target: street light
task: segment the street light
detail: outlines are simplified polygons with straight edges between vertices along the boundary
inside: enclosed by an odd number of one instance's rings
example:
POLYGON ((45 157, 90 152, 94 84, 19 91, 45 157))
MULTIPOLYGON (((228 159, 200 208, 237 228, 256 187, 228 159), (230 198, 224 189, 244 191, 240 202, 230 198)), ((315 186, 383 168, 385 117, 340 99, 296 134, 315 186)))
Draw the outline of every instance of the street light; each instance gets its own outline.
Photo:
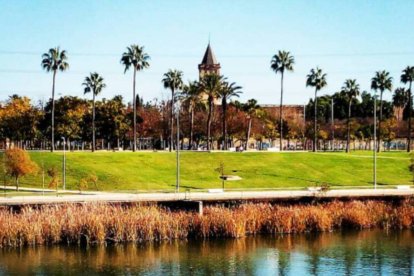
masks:
POLYGON ((376 113, 377 109, 376 104, 376 93, 374 90, 374 140, 373 159, 373 175, 374 189, 378 188, 377 187, 377 142, 376 127, 377 123, 376 122, 376 113))
POLYGON ((63 190, 67 189, 66 188, 66 148, 65 150, 66 141, 65 137, 61 137, 63 141, 63 163, 62 167, 63 175, 63 190))
POLYGON ((180 182, 180 164, 179 145, 180 145, 179 140, 179 136, 180 130, 179 123, 180 105, 181 105, 180 100, 181 99, 177 99, 175 108, 176 114, 177 133, 176 152, 176 192, 179 192, 180 182))

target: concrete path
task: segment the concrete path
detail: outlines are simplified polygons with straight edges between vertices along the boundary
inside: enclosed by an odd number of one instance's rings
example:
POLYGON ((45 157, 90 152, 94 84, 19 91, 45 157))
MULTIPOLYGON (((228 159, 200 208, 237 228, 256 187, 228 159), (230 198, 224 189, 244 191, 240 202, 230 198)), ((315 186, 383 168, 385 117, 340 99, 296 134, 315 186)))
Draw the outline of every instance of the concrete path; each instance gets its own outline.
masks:
POLYGON ((348 189, 344 190, 331 190, 324 193, 304 190, 300 191, 236 191, 216 193, 201 192, 183 193, 143 193, 139 194, 117 193, 111 193, 101 192, 94 194, 69 194, 56 196, 52 195, 0 197, 0 205, 50 204, 61 203, 108 202, 155 202, 184 200, 207 201, 247 200, 278 200, 293 199, 314 197, 329 198, 360 197, 367 198, 390 197, 403 197, 414 196, 414 189, 356 189, 348 189))

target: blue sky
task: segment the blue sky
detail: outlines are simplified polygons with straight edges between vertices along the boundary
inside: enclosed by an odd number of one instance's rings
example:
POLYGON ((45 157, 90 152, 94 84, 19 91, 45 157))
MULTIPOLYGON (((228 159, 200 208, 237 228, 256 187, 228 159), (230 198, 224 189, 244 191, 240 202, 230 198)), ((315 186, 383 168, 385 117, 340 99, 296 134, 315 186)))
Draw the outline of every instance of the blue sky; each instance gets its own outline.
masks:
POLYGON ((0 101, 14 93, 26 95, 37 100, 48 99, 51 93, 51 75, 43 72, 40 66, 41 54, 56 45, 68 51, 70 70, 57 76, 57 94, 83 96, 82 81, 93 70, 104 76, 107 87, 99 97, 110 97, 120 93, 130 102, 132 93, 132 73, 123 74, 123 68, 119 62, 121 55, 129 44, 142 44, 151 58, 151 68, 138 74, 137 82, 138 92, 146 100, 168 98, 169 92, 163 89, 161 82, 162 76, 170 67, 183 70, 185 81, 198 78, 198 67, 208 42, 209 34, 214 52, 222 67, 222 74, 243 87, 242 101, 254 97, 264 104, 279 103, 280 95, 280 76, 276 76, 269 68, 270 58, 279 50, 289 50, 295 57, 295 71, 285 75, 285 104, 304 104, 313 94, 313 90, 305 87, 305 77, 311 68, 319 66, 328 74, 328 87, 320 93, 331 94, 339 90, 346 78, 356 78, 364 91, 368 90, 371 78, 375 71, 385 69, 391 72, 395 86, 400 86, 399 77, 401 70, 408 65, 414 65, 414 1, 362 1, 281 1, 85 1, 21 1, 0 0, 0 101))

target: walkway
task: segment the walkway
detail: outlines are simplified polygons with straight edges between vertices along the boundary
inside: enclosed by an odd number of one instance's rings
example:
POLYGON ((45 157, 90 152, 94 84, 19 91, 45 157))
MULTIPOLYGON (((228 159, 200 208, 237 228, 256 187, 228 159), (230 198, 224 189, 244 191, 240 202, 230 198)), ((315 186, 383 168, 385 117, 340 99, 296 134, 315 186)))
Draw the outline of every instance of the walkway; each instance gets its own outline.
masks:
POLYGON ((104 203, 111 202, 115 203, 138 202, 158 202, 186 200, 203 201, 218 201, 241 200, 281 200, 307 198, 315 197, 336 199, 334 198, 345 198, 350 197, 354 198, 405 197, 414 196, 414 189, 346 189, 342 190, 332 190, 325 192, 305 191, 307 190, 295 191, 242 191, 220 192, 211 193, 205 192, 177 193, 142 193, 138 194, 101 192, 80 194, 66 194, 57 196, 50 193, 44 196, 40 195, 32 196, 20 196, 0 197, 0 205, 25 205, 68 203, 74 203, 97 202, 104 203))

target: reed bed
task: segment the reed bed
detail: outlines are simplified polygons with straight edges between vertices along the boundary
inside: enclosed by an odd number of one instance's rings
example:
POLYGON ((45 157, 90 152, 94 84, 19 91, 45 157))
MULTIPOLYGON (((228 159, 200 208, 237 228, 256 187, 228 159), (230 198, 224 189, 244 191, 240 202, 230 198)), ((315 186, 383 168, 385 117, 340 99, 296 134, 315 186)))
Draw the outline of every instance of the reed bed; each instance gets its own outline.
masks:
POLYGON ((298 233, 328 231, 344 228, 362 229, 369 228, 397 229, 410 228, 414 226, 414 202, 410 200, 404 200, 397 203, 393 203, 382 201, 355 201, 345 202, 334 201, 329 203, 284 205, 274 205, 266 203, 248 203, 229 208, 217 206, 209 206, 204 209, 204 215, 200 216, 196 213, 183 211, 173 212, 167 209, 155 206, 119 206, 108 204, 60 205, 46 206, 39 208, 25 207, 18 212, 6 209, 0 209, 0 247, 16 247, 28 245, 57 244, 94 244, 132 242, 138 243, 153 241, 194 238, 211 238, 222 237, 237 238, 249 235, 264 234, 298 233))

